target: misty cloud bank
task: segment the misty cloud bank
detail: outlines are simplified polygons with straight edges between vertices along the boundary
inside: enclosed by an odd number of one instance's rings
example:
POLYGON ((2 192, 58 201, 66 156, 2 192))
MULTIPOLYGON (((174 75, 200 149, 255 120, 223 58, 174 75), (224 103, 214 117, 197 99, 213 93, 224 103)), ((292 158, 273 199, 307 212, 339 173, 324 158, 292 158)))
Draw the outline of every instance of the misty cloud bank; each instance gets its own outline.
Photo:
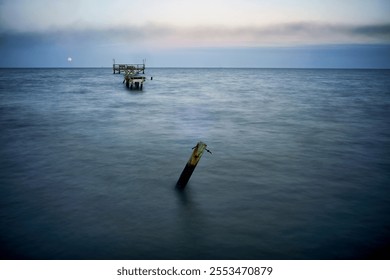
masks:
POLYGON ((117 61, 136 62, 146 58, 149 65, 163 66, 270 67, 344 67, 390 67, 390 22, 388 16, 390 9, 389 0, 374 0, 339 1, 335 0, 321 1, 301 0, 297 3, 288 0, 272 1, 203 0, 189 1, 170 0, 163 2, 155 0, 134 0, 130 2, 125 0, 100 1, 86 0, 49 1, 45 0, 0 0, 0 51, 2 55, 0 67, 74 67, 105 66, 110 64, 115 57, 117 61), (71 63, 67 60, 72 57, 71 63))
POLYGON ((43 42, 63 44, 108 42, 113 43, 133 43, 140 44, 157 43, 162 47, 189 46, 256 46, 265 45, 315 44, 322 43, 334 44, 341 43, 390 43, 390 24, 362 25, 341 25, 310 22, 296 22, 298 23, 281 24, 265 26, 228 27, 220 26, 198 26, 186 28, 179 28, 166 25, 149 24, 142 26, 136 26, 100 29, 95 28, 83 29, 73 28, 54 30, 43 32, 12 32, 3 30, 0 34, 0 44, 4 44, 8 40, 18 40, 31 44, 43 42))
POLYGON ((166 25, 149 24, 141 26, 102 29, 94 28, 73 28, 52 30, 44 32, 13 32, 3 30, 0 34, 0 50, 3 55, 0 67, 92 67, 108 66, 115 57, 117 61, 134 62, 147 58, 149 66, 191 67, 262 67, 331 68, 390 68, 390 24, 364 25, 341 25, 307 22, 289 23, 257 27, 252 26, 231 28, 220 26, 200 26, 189 28, 177 28, 166 25), (71 66, 67 60, 68 56, 72 56, 73 60, 71 66))

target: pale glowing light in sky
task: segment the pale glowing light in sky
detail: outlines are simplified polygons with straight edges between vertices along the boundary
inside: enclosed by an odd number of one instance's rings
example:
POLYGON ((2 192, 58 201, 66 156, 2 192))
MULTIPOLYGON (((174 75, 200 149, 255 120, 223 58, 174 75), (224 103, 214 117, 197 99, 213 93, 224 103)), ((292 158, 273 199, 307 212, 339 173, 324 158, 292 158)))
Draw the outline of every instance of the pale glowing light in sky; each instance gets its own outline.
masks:
POLYGON ((170 0, 163 1, 153 0, 60 0, 56 1, 40 0, 0 0, 0 47, 11 54, 17 51, 24 52, 39 51, 43 48, 56 52, 78 52, 84 57, 103 56, 108 52, 107 57, 117 57, 129 53, 146 56, 176 49, 289 47, 313 45, 390 44, 390 0, 301 0, 297 1, 281 0, 170 0), (26 50, 11 50, 11 42, 26 45, 26 50))

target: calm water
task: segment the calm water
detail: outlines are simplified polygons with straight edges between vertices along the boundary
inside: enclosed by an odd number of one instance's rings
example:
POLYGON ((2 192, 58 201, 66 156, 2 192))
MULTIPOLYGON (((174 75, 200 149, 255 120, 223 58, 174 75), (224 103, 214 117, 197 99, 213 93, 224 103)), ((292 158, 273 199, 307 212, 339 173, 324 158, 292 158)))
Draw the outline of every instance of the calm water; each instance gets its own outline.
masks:
POLYGON ((122 83, 122 75, 115 75, 108 69, 0 69, 0 258, 45 259, 351 259, 390 258, 390 71, 360 70, 206 69, 147 69, 148 80, 143 91, 129 91, 122 83), (197 141, 204 141, 213 154, 205 153, 185 190, 177 191, 175 184, 197 141))

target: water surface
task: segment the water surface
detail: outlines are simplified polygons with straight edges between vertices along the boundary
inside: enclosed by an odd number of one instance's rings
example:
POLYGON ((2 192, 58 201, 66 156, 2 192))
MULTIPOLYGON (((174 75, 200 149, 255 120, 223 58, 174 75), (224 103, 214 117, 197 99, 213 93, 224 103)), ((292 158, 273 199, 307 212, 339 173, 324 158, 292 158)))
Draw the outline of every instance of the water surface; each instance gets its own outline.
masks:
POLYGON ((122 83, 122 75, 112 75, 112 69, 0 69, 0 257, 6 259, 354 259, 389 258, 390 242, 390 71, 384 70, 238 69, 146 69, 147 80, 143 91, 129 91, 122 83), (185 191, 177 191, 175 184, 197 141, 204 141, 213 154, 204 154, 185 191))

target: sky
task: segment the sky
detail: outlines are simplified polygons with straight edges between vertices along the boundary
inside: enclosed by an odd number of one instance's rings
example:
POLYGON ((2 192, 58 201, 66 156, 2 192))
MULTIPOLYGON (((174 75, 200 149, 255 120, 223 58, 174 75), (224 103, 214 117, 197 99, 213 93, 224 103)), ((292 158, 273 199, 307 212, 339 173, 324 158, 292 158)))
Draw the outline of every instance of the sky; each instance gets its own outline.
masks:
POLYGON ((390 68, 390 0, 384 0, 224 0, 164 0, 56 0, 0 0, 0 67, 110 67, 114 59, 119 63, 140 63, 145 59, 148 67, 262 67, 295 68, 390 68))

